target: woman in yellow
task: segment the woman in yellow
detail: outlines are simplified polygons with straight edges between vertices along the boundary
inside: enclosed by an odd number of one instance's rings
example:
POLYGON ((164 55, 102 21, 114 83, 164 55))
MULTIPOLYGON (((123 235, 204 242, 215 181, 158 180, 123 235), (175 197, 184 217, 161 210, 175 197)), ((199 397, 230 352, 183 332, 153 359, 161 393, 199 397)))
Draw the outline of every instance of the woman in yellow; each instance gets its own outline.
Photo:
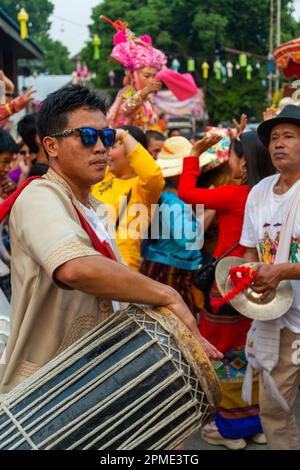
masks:
POLYGON ((151 217, 151 204, 157 204, 164 186, 164 181, 161 170, 152 157, 140 142, 146 142, 145 135, 139 128, 132 126, 126 126, 127 130, 122 129, 118 130, 116 143, 110 151, 105 178, 99 183, 93 186, 92 191, 93 196, 106 204, 113 205, 115 212, 119 218, 116 231, 116 240, 120 251, 128 266, 135 271, 139 271, 141 262, 141 247, 142 237, 149 225, 151 217), (144 209, 141 214, 134 206, 138 204, 143 204, 144 209))

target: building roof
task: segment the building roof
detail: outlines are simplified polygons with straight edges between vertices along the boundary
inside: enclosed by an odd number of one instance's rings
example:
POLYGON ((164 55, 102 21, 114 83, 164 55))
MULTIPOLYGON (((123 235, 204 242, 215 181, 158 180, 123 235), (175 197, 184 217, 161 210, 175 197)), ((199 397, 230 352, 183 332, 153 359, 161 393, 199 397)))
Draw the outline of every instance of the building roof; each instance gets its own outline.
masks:
POLYGON ((22 40, 20 36, 20 27, 18 23, 8 15, 2 7, 0 7, 0 33, 2 29, 2 34, 9 36, 13 40, 15 44, 16 54, 17 58, 36 59, 41 59, 43 55, 43 51, 34 41, 30 39, 22 40))

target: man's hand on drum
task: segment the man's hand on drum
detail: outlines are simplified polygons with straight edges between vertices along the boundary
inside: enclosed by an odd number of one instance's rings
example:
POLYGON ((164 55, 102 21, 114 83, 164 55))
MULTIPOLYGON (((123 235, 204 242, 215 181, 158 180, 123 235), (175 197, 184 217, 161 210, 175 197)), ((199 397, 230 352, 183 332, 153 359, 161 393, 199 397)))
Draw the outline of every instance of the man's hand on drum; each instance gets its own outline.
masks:
POLYGON ((205 352, 210 359, 217 360, 223 358, 223 354, 219 351, 208 341, 200 334, 196 321, 192 313, 187 306, 180 295, 175 291, 176 293, 174 296, 174 301, 166 305, 165 306, 180 318, 193 334, 199 341, 205 352))

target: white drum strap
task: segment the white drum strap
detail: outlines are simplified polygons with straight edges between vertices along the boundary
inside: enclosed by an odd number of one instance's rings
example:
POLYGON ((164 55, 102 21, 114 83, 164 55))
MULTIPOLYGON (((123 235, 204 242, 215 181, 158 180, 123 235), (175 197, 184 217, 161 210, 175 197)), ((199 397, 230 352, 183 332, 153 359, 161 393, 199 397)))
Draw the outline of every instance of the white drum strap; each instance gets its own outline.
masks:
POLYGON ((15 417, 14 416, 9 410, 0 396, 0 400, 1 406, 3 410, 7 415, 13 423, 23 437, 30 446, 31 446, 32 450, 38 450, 38 448, 31 439, 30 437, 22 427, 15 417))

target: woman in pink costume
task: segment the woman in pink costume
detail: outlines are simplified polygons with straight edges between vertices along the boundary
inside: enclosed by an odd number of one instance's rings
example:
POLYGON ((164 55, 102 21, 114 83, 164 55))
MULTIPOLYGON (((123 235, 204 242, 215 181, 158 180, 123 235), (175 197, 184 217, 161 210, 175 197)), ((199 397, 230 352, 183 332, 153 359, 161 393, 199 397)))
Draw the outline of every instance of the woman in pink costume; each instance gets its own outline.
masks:
POLYGON ((113 22, 104 16, 100 17, 112 24, 118 31, 114 37, 114 47, 110 55, 124 66, 126 74, 124 81, 124 87, 119 91, 115 100, 108 114, 109 125, 116 128, 125 125, 133 125, 139 127, 143 130, 160 130, 158 123, 158 117, 151 94, 160 90, 162 82, 156 79, 156 74, 163 68, 167 61, 166 56, 160 51, 152 46, 152 41, 150 37, 146 35, 138 37, 127 28, 127 24, 120 21, 113 22))

